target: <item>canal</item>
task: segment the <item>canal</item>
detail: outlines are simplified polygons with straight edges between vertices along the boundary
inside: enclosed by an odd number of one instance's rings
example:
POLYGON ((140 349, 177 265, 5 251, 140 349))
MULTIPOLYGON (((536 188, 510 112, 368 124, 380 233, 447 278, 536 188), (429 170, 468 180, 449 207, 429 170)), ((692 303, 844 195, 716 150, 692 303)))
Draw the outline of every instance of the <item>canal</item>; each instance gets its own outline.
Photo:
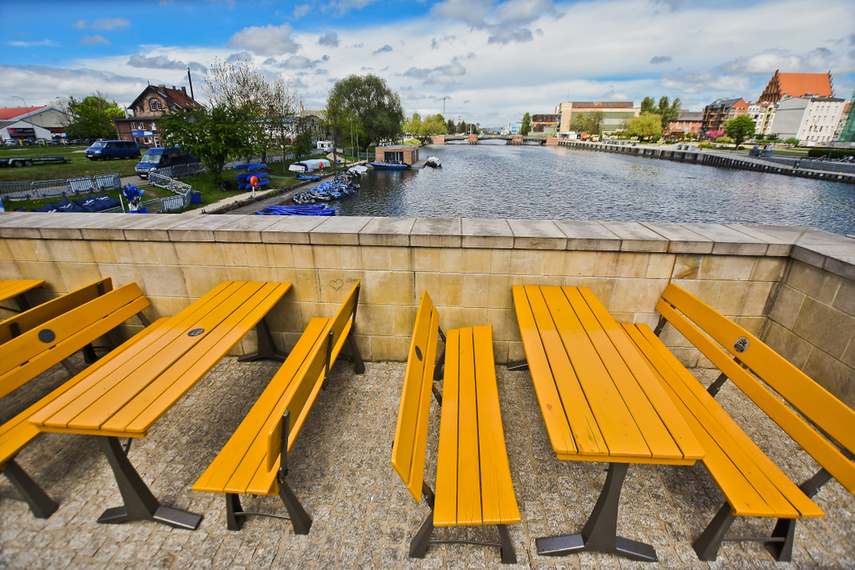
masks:
POLYGON ((420 149, 421 159, 436 155, 444 166, 439 169, 424 168, 401 172, 372 170, 360 180, 361 192, 334 203, 338 215, 400 217, 447 217, 660 222, 696 222, 809 226, 840 234, 855 234, 855 185, 621 155, 551 147, 489 144, 430 146, 420 149))

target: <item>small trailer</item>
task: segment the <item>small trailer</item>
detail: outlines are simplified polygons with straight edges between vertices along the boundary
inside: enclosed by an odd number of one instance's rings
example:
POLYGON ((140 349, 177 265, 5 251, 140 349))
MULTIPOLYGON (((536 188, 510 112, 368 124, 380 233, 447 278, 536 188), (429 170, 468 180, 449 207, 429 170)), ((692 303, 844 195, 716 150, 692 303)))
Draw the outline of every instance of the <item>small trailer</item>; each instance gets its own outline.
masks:
POLYGON ((20 167, 31 166, 37 163, 63 163, 70 162, 70 159, 60 156, 47 156, 45 157, 22 157, 0 158, 0 167, 20 167))

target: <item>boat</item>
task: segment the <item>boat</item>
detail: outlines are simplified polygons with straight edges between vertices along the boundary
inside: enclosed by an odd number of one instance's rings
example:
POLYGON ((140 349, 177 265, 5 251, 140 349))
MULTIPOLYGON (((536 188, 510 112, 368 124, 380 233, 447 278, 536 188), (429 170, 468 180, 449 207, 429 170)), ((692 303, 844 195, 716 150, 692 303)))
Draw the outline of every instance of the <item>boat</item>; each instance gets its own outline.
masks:
POLYGON ((436 168, 441 168, 442 166, 440 159, 436 157, 431 156, 426 159, 425 166, 436 168))
POLYGON ((298 173, 296 176, 297 181, 298 180, 313 181, 320 181, 321 177, 316 175, 308 175, 303 173, 298 173))
POLYGON ((354 165, 347 170, 348 174, 353 176, 360 177, 368 171, 368 167, 363 165, 354 165))
POLYGON ((370 162, 370 165, 376 169, 385 170, 405 170, 409 168, 409 165, 400 163, 374 162, 370 162))
POLYGON ((298 162, 292 163, 289 167, 289 171, 296 172, 311 172, 315 170, 322 169, 330 167, 330 161, 326 159, 308 159, 298 162))

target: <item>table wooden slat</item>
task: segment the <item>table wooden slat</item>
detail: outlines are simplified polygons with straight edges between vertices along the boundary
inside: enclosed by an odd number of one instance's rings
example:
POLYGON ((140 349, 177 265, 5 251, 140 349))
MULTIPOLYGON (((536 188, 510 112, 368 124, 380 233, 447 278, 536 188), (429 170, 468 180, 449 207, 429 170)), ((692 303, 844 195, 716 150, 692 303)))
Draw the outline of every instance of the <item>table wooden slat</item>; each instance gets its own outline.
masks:
POLYGON ((44 287, 45 280, 11 279, 9 280, 0 280, 0 302, 13 298, 32 289, 42 287, 44 287))

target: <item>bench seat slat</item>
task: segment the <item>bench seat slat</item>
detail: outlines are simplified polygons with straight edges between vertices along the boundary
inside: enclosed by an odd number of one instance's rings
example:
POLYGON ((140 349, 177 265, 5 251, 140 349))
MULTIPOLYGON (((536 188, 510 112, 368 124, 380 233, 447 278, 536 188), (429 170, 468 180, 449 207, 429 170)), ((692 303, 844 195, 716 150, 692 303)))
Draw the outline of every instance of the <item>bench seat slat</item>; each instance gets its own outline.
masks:
POLYGON ((653 333, 647 325, 624 325, 624 330, 651 364, 651 368, 662 381, 707 452, 703 462, 731 506, 731 513, 737 516, 751 516, 793 518, 822 516, 823 512, 760 450, 694 377, 679 362, 653 333))
POLYGON ((472 329, 474 337, 477 398, 481 468, 482 502, 483 513, 482 518, 484 524, 509 524, 521 521, 512 481, 501 415, 490 326, 479 326, 472 329))
MULTIPOLYGON (((460 336, 454 331, 448 331, 446 337, 446 352, 443 385, 443 394, 440 423, 439 441, 437 455, 436 496, 434 507, 434 525, 456 525, 458 505, 458 462, 463 456, 457 444, 467 442, 458 442, 458 419, 460 403, 459 376, 460 357, 458 344, 460 336)), ((469 426, 470 431, 465 439, 471 441, 477 437, 477 427, 469 426)))

